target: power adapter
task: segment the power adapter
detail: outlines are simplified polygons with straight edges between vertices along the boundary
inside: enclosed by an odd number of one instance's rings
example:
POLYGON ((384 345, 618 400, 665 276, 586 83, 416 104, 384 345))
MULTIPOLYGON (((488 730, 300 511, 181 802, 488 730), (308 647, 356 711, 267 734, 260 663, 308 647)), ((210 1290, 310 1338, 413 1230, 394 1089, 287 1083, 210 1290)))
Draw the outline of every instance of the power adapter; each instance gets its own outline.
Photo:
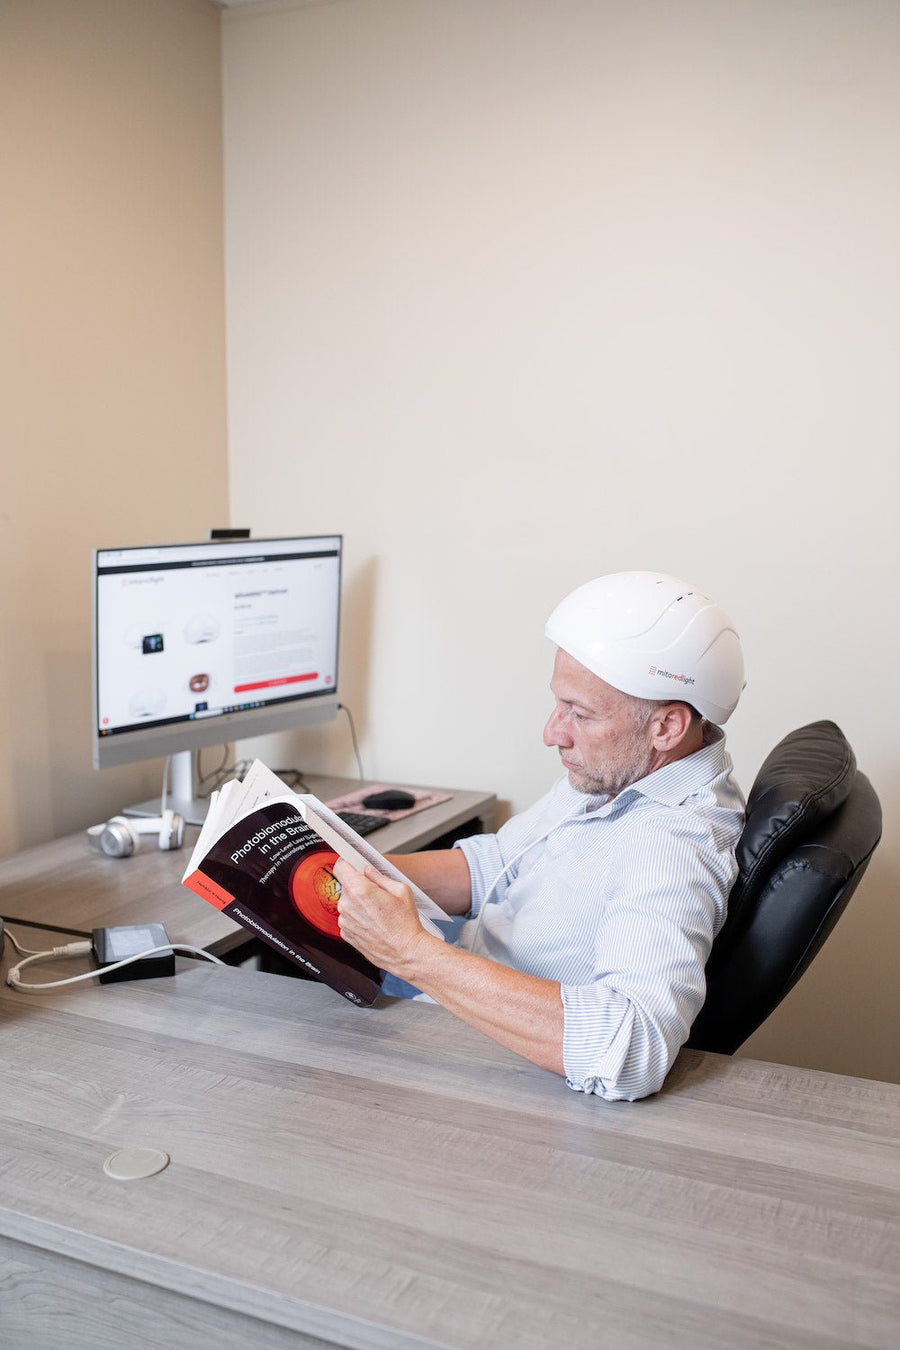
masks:
POLYGON ((99 983, 108 983, 175 975, 175 957, 165 927, 161 924, 152 923, 143 925, 95 928, 92 933, 93 955, 99 970, 99 983), (164 949, 113 970, 103 970, 108 966, 154 948, 164 949))

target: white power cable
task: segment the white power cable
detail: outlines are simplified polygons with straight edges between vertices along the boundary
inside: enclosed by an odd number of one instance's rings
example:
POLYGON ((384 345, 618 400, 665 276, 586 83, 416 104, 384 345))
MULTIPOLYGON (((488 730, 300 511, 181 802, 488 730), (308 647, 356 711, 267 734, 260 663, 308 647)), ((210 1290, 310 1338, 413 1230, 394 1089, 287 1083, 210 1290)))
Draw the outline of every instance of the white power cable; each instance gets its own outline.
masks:
MULTIPOLYGON (((162 952, 178 952, 191 954, 202 957, 216 964, 227 964, 203 949, 188 944, 172 943, 152 947, 95 970, 60 980, 38 983, 26 983, 21 980, 19 972, 39 960, 58 960, 70 957, 91 955, 94 944, 90 941, 78 941, 46 951, 31 954, 9 971, 5 981, 10 987, 25 992, 33 992, 65 986, 96 978, 154 954, 162 952)), ((14 945, 18 946, 10 933, 14 945)))
POLYGON ((19 955, 26 956, 38 955, 43 954, 23 946, 8 927, 4 927, 5 934, 9 939, 12 944, 19 955))

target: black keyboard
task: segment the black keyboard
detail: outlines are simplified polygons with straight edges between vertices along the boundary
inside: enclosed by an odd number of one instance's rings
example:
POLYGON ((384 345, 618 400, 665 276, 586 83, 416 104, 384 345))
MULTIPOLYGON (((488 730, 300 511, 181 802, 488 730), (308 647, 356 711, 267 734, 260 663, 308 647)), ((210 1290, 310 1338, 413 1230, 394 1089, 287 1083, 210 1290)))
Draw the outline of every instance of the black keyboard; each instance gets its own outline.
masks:
POLYGON ((390 823, 388 819, 383 816, 351 811, 340 811, 336 813, 342 821, 352 828, 359 835, 364 836, 390 823))

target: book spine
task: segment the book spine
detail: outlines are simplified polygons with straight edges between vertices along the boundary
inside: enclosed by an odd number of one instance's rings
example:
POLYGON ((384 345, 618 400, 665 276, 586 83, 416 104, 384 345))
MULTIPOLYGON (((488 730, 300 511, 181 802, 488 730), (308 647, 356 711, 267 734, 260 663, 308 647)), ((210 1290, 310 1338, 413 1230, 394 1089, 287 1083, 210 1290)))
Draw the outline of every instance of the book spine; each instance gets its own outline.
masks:
MULTIPOLYGON (((265 941, 269 945, 301 966, 310 974, 318 979, 322 979, 322 969, 312 961, 304 951, 281 936, 269 925, 258 916, 247 909, 239 902, 233 902, 227 912, 228 917, 232 918, 265 941)), ((351 999, 355 1000, 354 996, 350 995, 351 999)))

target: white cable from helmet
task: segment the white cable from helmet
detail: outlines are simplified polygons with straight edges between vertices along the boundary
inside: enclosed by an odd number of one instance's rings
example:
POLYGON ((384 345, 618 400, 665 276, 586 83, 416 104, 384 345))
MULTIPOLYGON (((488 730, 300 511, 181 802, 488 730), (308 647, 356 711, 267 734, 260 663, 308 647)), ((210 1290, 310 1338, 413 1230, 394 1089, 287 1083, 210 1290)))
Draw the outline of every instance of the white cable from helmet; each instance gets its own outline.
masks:
POLYGON ((505 864, 493 879, 484 896, 472 931, 471 940, 466 942, 466 950, 474 952, 484 914, 494 891, 506 873, 529 851, 543 841, 557 829, 569 821, 583 814, 583 803, 579 805, 574 811, 570 811, 538 836, 530 841, 505 864))

